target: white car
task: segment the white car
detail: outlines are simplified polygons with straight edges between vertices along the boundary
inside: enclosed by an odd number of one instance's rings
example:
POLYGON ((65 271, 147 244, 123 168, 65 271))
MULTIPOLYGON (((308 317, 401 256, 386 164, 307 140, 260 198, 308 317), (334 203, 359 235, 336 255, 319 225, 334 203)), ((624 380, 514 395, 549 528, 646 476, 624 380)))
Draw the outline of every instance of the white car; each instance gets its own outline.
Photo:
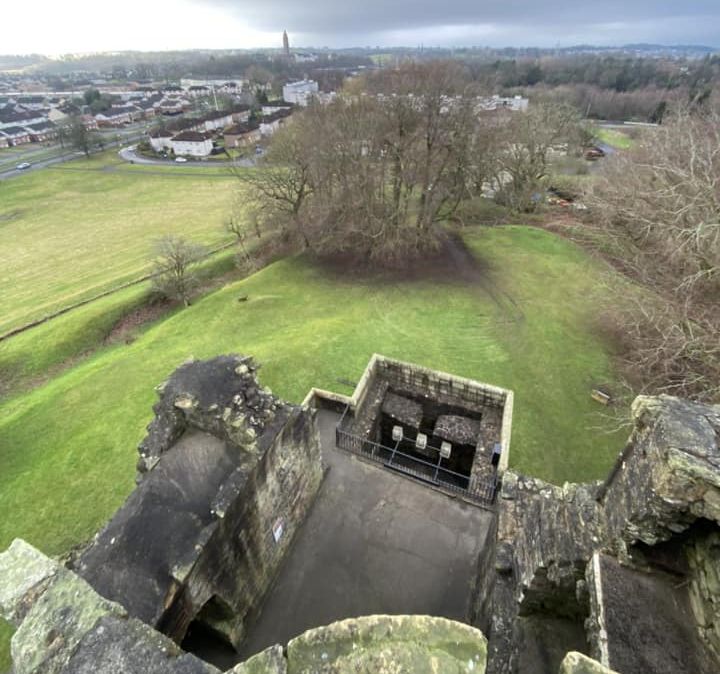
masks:
POLYGON ((28 162, 25 162, 21 163, 16 166, 16 170, 25 170, 30 168, 31 166, 32 165, 28 162))
POLYGON ((188 160, 184 157, 179 156, 181 157, 175 157, 175 162, 182 163, 188 162, 186 161, 188 160))

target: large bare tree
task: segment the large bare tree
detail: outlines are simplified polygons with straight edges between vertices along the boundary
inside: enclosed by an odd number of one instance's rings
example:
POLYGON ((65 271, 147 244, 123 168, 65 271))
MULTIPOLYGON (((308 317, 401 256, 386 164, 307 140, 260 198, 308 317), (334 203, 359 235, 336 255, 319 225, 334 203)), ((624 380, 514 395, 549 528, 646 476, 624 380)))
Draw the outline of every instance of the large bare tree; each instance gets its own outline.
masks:
POLYGON ((405 263, 435 245, 437 224, 451 216, 462 200, 484 182, 481 173, 487 172, 487 149, 475 97, 464 72, 455 64, 434 63, 429 66, 411 65, 368 78, 360 93, 341 97, 329 105, 316 104, 293 116, 293 120, 275 135, 262 172, 236 172, 243 182, 251 187, 249 201, 267 218, 283 225, 285 233, 293 233, 303 244, 321 254, 350 253, 359 259, 396 264, 405 263))
POLYGON ((653 391, 662 391, 717 401, 720 397, 720 312, 717 301, 720 296, 720 115, 717 111, 684 107, 666 117, 662 126, 642 136, 631 151, 611 158, 588 196, 596 222, 601 226, 603 247, 634 278, 654 291, 638 301, 624 305, 619 313, 619 334, 625 343, 627 360, 642 385, 653 391))

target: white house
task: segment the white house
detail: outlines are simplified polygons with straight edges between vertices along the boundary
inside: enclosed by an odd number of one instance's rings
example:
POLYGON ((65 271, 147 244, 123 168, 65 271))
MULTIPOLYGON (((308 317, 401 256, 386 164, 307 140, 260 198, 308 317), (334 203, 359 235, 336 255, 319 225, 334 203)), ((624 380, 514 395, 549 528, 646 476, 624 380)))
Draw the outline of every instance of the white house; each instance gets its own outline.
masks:
POLYGON ((203 124, 205 131, 210 131, 224 128, 232 125, 234 121, 232 112, 213 112, 204 116, 203 124))
POLYGON ((195 131, 184 131, 174 136, 170 141, 174 152, 177 155, 197 157, 205 157, 211 154, 213 147, 212 138, 209 133, 203 133, 195 131))
POLYGON ((313 80, 302 80, 293 83, 289 83, 283 86, 283 98, 286 102, 296 104, 302 106, 307 106, 311 98, 318 93, 319 89, 318 83, 313 80))
POLYGON ((287 117, 291 114, 292 110, 288 108, 283 109, 277 109, 272 114, 262 117, 260 121, 260 134, 263 136, 271 136, 280 126, 284 124, 287 117))
POLYGON ((528 110, 530 100, 519 95, 512 97, 502 97, 498 95, 493 95, 492 97, 486 98, 480 98, 478 102, 478 108, 482 111, 487 111, 508 110, 514 112, 523 112, 528 110))
POLYGON ((263 116, 271 115, 278 111, 282 109, 286 110, 291 109, 292 105, 289 103, 270 103, 262 105, 261 112, 263 116))
POLYGON ((149 142, 154 151, 158 152, 173 149, 173 146, 171 140, 174 134, 170 131, 166 130, 158 130, 149 134, 149 142))
POLYGON ((294 52, 293 55, 294 61, 297 63, 312 62, 316 62, 318 59, 318 55, 313 53, 301 52, 294 52))

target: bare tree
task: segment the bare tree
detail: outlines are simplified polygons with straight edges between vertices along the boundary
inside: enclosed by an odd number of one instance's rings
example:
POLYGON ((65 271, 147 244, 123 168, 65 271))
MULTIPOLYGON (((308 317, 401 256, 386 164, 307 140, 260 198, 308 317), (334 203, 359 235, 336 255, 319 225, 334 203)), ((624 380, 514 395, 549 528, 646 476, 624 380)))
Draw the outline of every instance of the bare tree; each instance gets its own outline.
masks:
POLYGON ((587 196, 596 222, 601 228, 603 250, 634 279, 651 289, 658 301, 644 299, 640 304, 623 305, 618 312, 626 360, 643 386, 653 391, 667 391, 682 395, 713 400, 720 400, 720 313, 717 309, 717 299, 720 294, 720 114, 716 111, 681 108, 665 118, 662 126, 641 137, 631 151, 611 158, 587 196))
POLYGON ((552 152, 572 152, 581 143, 582 127, 579 115, 575 109, 566 105, 541 104, 531 106, 527 112, 513 115, 507 122, 498 126, 495 176, 493 182, 499 200, 517 211, 528 212, 534 210, 539 200, 536 196, 543 191, 552 152))
POLYGON ((154 290, 166 298, 182 302, 185 307, 189 306, 192 293, 197 286, 197 278, 194 272, 195 265, 207 254, 204 247, 174 235, 165 235, 156 242, 154 250, 152 273, 152 282, 154 290))
POLYGON ((451 216, 462 199, 472 194, 482 183, 488 167, 485 129, 476 112, 476 98, 458 64, 435 63, 425 66, 411 65, 371 77, 365 84, 366 95, 345 96, 328 105, 315 104, 297 114, 274 137, 262 172, 237 171, 245 187, 249 186, 257 217, 280 224, 286 233, 320 254, 350 254, 363 261, 404 264, 436 245, 437 224, 451 216))

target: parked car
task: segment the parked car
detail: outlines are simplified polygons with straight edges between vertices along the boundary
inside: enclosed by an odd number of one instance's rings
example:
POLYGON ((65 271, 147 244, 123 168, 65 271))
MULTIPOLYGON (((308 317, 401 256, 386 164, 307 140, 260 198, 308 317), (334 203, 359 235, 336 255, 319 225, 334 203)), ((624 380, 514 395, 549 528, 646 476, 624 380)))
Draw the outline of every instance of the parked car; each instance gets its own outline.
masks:
POLYGON ((187 159, 184 157, 179 156, 181 157, 175 157, 175 162, 182 163, 187 162, 187 159))
POLYGON ((25 170, 30 168, 32 164, 28 162, 24 162, 19 164, 16 167, 17 170, 25 170))

